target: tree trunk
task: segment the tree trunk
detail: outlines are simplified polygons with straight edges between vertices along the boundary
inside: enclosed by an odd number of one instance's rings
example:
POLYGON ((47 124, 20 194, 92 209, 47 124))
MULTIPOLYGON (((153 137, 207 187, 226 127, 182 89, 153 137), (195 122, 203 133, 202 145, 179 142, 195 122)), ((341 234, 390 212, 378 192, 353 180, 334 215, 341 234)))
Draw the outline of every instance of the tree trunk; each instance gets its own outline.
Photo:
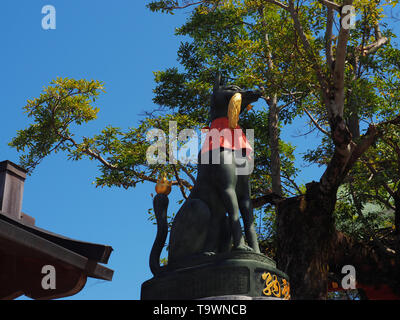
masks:
POLYGON ((332 213, 334 209, 336 198, 336 193, 324 194, 321 192, 320 183, 312 182, 307 185, 307 190, 305 195, 286 199, 278 204, 277 227, 277 267, 288 274, 291 287, 291 295, 292 299, 326 299, 326 296, 328 284, 327 280, 328 272, 328 256, 331 242, 334 231, 334 223, 332 213))
POLYGON ((269 133, 269 141, 271 153, 270 162, 271 160, 271 172, 272 188, 272 192, 282 197, 281 174, 281 166, 279 144, 279 110, 277 104, 277 96, 275 95, 269 102, 269 119, 268 123, 269 133))
MULTIPOLYGON (((306 185, 307 189, 305 195, 287 199, 278 204, 277 221, 277 266, 289 275, 292 291, 291 295, 293 299, 305 299, 309 300, 326 299, 328 284, 328 260, 333 237, 335 230, 333 214, 335 206, 338 187, 349 170, 347 166, 354 150, 351 139, 351 135, 341 116, 337 114, 331 121, 332 136, 335 144, 335 152, 319 182, 313 182, 306 185)), ((340 109, 336 105, 334 110, 340 109)))
POLYGON ((326 299, 328 284, 328 273, 329 257, 332 252, 332 247, 335 231, 333 212, 334 212, 338 188, 355 162, 372 142, 376 132, 372 126, 357 146, 352 141, 352 136, 341 116, 337 114, 331 121, 331 130, 335 148, 334 154, 319 182, 313 182, 306 185, 307 189, 305 195, 287 199, 278 203, 277 226, 277 261, 278 267, 289 275, 292 291, 292 299, 326 299))

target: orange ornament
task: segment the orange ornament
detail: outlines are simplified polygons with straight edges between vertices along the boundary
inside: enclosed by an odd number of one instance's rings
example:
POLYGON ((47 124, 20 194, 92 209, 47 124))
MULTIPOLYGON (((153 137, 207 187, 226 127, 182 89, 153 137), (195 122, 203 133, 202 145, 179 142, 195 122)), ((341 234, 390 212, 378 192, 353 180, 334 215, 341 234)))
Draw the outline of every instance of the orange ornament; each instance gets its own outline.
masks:
POLYGON ((169 194, 171 191, 172 182, 168 181, 164 175, 161 179, 158 180, 156 185, 155 188, 157 194, 162 194, 169 195, 169 194))

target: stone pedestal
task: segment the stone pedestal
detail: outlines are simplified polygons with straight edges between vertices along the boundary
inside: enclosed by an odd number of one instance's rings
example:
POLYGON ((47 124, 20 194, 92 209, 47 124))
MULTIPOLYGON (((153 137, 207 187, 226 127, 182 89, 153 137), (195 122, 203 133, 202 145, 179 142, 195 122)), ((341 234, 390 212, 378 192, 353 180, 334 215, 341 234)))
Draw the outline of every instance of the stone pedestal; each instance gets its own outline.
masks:
POLYGON ((289 284, 287 275, 277 269, 274 261, 264 255, 250 252, 242 252, 238 251, 210 256, 196 256, 191 259, 163 267, 161 273, 142 284, 141 300, 189 300, 198 299, 241 300, 269 299, 273 298, 278 299, 289 298, 289 284))

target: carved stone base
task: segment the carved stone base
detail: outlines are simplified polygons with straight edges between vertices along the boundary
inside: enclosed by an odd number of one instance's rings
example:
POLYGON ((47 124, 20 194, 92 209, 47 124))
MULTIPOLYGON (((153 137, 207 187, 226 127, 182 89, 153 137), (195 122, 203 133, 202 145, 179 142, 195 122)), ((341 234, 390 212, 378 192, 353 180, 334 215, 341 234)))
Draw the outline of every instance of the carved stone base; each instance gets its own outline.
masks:
POLYGON ((226 296, 247 297, 253 300, 253 298, 289 298, 289 287, 287 275, 277 269, 274 261, 266 256, 249 252, 241 252, 237 251, 213 256, 200 256, 194 257, 189 260, 165 266, 159 275, 147 281, 142 284, 141 297, 142 300, 178 300, 207 299, 226 296))

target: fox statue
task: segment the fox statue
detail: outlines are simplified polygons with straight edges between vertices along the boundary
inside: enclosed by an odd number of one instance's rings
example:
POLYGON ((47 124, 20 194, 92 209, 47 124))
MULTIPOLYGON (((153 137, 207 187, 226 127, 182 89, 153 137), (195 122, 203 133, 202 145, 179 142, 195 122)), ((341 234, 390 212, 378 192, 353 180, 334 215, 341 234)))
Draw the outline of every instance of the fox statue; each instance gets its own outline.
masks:
MULTIPOLYGON (((172 223, 169 242, 168 259, 169 264, 201 254, 206 255, 212 255, 233 250, 242 250, 260 253, 254 225, 254 220, 249 181, 249 174, 237 174, 239 168, 250 166, 252 148, 241 129, 237 124, 238 118, 250 103, 256 102, 262 95, 260 91, 246 91, 234 85, 224 85, 219 74, 215 82, 211 99, 210 118, 211 122, 209 134, 217 132, 217 140, 210 136, 206 140, 199 154, 197 177, 188 197, 177 213, 172 223), (242 233, 239 212, 242 216, 245 238, 242 233)), ((157 222, 157 235, 150 254, 150 267, 152 272, 155 276, 161 272, 160 256, 168 234, 168 225, 167 218, 168 198, 166 193, 158 193, 152 201, 157 222)))

